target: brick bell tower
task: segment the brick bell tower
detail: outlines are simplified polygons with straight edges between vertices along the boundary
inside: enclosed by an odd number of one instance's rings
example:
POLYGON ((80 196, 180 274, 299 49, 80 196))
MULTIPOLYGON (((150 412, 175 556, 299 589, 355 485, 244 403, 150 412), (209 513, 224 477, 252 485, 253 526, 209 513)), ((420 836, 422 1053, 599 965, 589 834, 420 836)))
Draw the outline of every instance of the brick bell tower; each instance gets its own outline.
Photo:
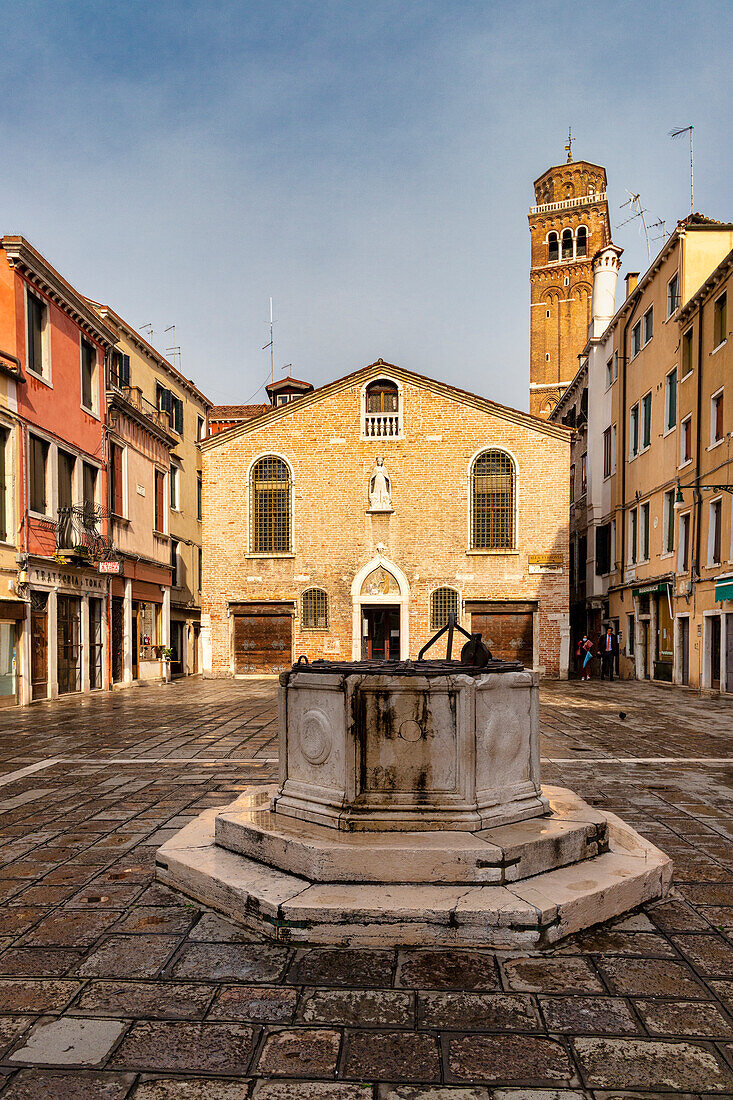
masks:
POLYGON ((573 161, 569 134, 567 163, 547 169, 534 183, 536 203, 529 211, 531 246, 530 286, 531 290, 530 343, 530 413, 546 419, 578 370, 578 357, 587 341, 593 279, 592 259, 597 250, 610 243, 610 223, 606 192, 606 173, 603 167, 584 161, 573 161))

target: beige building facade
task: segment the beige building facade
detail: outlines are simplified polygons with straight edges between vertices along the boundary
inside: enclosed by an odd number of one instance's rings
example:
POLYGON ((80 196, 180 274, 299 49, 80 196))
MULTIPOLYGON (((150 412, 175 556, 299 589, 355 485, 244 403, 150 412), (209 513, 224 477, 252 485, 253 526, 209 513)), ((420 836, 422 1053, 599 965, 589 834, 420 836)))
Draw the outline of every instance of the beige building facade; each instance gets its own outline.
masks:
POLYGON ((480 631, 496 656, 516 658, 550 676, 566 676, 568 659, 567 492, 570 434, 568 430, 380 361, 208 439, 202 444, 204 481, 204 589, 202 603, 205 672, 218 676, 278 673, 302 653, 310 659, 405 659, 413 656, 453 610, 466 630, 480 631))

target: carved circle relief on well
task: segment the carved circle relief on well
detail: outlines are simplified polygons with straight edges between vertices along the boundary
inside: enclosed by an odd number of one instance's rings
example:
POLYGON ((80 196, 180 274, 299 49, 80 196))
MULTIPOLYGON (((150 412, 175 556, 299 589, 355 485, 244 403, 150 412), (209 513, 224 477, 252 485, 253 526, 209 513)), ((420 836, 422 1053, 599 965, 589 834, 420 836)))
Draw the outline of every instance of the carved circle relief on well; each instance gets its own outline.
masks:
POLYGON ((332 748, 332 737, 328 727, 326 716, 320 710, 309 710, 303 717, 300 730, 300 749, 306 760, 313 765, 321 765, 329 758, 332 748))

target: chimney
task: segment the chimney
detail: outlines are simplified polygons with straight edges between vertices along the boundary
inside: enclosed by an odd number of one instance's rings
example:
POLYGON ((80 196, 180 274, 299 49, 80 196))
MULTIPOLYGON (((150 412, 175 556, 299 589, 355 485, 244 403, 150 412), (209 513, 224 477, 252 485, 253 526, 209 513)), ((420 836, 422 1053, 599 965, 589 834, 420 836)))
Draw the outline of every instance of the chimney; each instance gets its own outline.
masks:
POLYGON ((628 272, 625 277, 626 296, 627 299, 637 286, 639 277, 639 272, 628 272))
POLYGON ((591 305, 591 320, 588 334, 590 338, 598 338, 602 335, 615 312, 615 300, 617 281, 620 268, 622 249, 610 242, 595 254, 593 262, 593 281, 591 305))

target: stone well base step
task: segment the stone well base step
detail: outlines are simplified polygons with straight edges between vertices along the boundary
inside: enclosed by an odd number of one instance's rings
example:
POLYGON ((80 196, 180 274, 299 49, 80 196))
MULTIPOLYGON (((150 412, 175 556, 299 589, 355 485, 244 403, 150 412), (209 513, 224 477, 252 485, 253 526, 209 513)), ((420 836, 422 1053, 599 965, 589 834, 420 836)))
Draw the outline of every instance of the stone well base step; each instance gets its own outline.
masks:
POLYGON ((555 817, 566 822, 606 823, 609 851, 505 885, 316 882, 269 866, 265 863, 226 849, 215 842, 216 820, 221 813, 236 813, 235 806, 208 810, 161 847, 157 855, 157 877, 161 881, 275 940, 340 945, 486 945, 500 947, 530 947, 553 943, 567 935, 616 916, 668 892, 672 870, 671 860, 617 817, 591 808, 569 789, 545 787, 555 817))
POLYGON ((270 812, 269 805, 277 786, 248 791, 215 817, 215 841, 220 847, 314 882, 424 884, 434 885, 469 884, 502 885, 592 857, 608 849, 608 830, 605 817, 587 806, 587 819, 568 818, 561 812, 475 832, 453 830, 422 832, 346 832, 270 812))

